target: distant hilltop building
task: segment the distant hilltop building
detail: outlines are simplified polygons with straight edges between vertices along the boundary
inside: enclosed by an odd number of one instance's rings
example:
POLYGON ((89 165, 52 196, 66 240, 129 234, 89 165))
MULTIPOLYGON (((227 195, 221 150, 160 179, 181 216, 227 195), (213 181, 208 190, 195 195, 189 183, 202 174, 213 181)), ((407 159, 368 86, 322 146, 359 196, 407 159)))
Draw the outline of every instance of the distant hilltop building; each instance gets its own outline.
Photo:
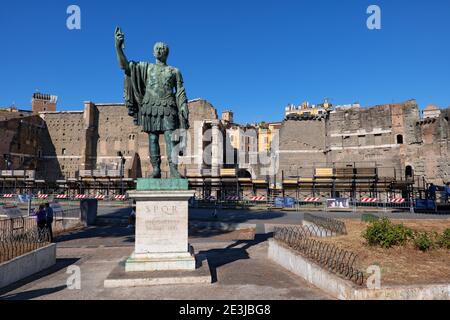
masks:
POLYGON ((40 93, 34 93, 32 97, 32 102, 31 100, 32 107, 32 111, 33 113, 46 112, 46 111, 51 112, 56 112, 56 109, 58 97, 53 95, 46 94, 40 93))
POLYGON ((221 120, 223 124, 232 124, 234 121, 234 115, 232 111, 230 110, 226 110, 222 112, 221 120))
POLYGON ((337 105, 334 108, 334 110, 344 110, 357 109, 361 108, 361 105, 358 103, 352 103, 354 104, 337 105))
POLYGON ((440 116, 441 112, 441 111, 437 106, 433 105, 428 105, 423 111, 423 116, 425 119, 430 118, 437 118, 440 116))
POLYGON ((332 109, 332 105, 328 99, 324 99, 324 103, 315 105, 316 104, 310 105, 307 101, 302 103, 299 107, 292 104, 287 106, 285 109, 285 119, 293 119, 302 118, 306 119, 320 117, 324 117, 332 109))

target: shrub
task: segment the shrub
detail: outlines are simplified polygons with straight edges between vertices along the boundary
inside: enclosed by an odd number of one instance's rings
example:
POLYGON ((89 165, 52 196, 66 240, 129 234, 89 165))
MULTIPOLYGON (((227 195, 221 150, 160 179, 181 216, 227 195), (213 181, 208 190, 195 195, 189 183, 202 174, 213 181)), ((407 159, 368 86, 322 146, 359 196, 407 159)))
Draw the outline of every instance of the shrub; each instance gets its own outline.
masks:
POLYGON ((390 220, 386 218, 382 218, 381 220, 372 221, 362 235, 365 238, 369 245, 376 246, 380 246, 384 248, 389 248, 398 245, 404 245, 407 241, 413 237, 413 231, 401 224, 393 224, 390 220))
POLYGON ((435 243, 434 239, 436 238, 436 234, 431 234, 427 232, 417 232, 414 237, 414 244, 416 248, 424 252, 429 250, 435 247, 435 243))
POLYGON ((441 248, 450 249, 450 228, 447 228, 443 233, 443 234, 439 236, 438 240, 438 244, 441 248))

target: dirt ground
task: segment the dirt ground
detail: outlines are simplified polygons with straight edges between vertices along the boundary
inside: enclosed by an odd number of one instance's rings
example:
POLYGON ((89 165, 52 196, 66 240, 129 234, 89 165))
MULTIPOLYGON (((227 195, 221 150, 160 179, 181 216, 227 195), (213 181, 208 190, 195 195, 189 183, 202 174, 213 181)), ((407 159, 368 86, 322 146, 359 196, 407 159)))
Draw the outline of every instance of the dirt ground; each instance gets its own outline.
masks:
MULTIPOLYGON (((450 250, 442 249, 436 249, 426 252, 422 252, 410 244, 403 247, 396 247, 388 249, 384 249, 379 247, 372 247, 366 244, 364 239, 361 235, 368 223, 356 220, 342 219, 346 225, 348 233, 347 235, 330 238, 320 238, 320 241, 333 243, 344 249, 352 251, 358 255, 356 265, 360 270, 365 272, 368 266, 373 265, 377 265, 381 267, 381 282, 382 286, 395 285, 411 285, 436 283, 450 283, 450 250)), ((402 224, 415 230, 422 231, 435 231, 441 234, 446 228, 450 228, 450 219, 443 219, 441 220, 391 220, 397 224, 402 224)))

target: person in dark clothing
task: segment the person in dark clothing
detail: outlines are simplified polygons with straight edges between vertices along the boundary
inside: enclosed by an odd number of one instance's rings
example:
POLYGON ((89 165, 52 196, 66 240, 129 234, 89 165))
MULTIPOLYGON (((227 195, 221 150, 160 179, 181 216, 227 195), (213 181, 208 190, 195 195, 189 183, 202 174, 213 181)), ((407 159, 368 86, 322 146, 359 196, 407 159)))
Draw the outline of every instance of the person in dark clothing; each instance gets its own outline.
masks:
POLYGON ((444 203, 447 204, 450 196, 450 182, 447 182, 444 188, 444 203))
POLYGON ((46 213, 45 208, 43 204, 42 203, 39 207, 38 211, 36 212, 37 224, 39 239, 40 240, 42 240, 42 236, 46 227, 46 213))
POLYGON ((50 241, 53 242, 53 238, 52 225, 54 217, 54 213, 52 208, 51 207, 48 202, 45 204, 46 220, 46 225, 45 225, 49 232, 50 237, 50 241))
POLYGON ((429 186, 428 191, 428 199, 435 201, 436 199, 436 194, 437 188, 432 182, 429 186))

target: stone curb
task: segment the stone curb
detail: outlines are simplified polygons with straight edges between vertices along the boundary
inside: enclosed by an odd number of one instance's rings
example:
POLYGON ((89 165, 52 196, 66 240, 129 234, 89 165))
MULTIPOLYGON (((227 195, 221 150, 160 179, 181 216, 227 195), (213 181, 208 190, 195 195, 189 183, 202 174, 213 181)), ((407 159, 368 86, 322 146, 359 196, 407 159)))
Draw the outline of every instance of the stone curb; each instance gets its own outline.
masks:
POLYGON ((268 258, 290 271, 303 278, 311 284, 323 290, 336 298, 343 300, 450 300, 450 284, 411 285, 407 286, 389 286, 378 289, 369 289, 358 286, 349 281, 343 279, 319 266, 313 262, 274 239, 269 239, 268 258))
POLYGON ((52 266, 56 263, 56 244, 52 243, 44 247, 35 250, 0 264, 0 289, 48 268, 52 266))

